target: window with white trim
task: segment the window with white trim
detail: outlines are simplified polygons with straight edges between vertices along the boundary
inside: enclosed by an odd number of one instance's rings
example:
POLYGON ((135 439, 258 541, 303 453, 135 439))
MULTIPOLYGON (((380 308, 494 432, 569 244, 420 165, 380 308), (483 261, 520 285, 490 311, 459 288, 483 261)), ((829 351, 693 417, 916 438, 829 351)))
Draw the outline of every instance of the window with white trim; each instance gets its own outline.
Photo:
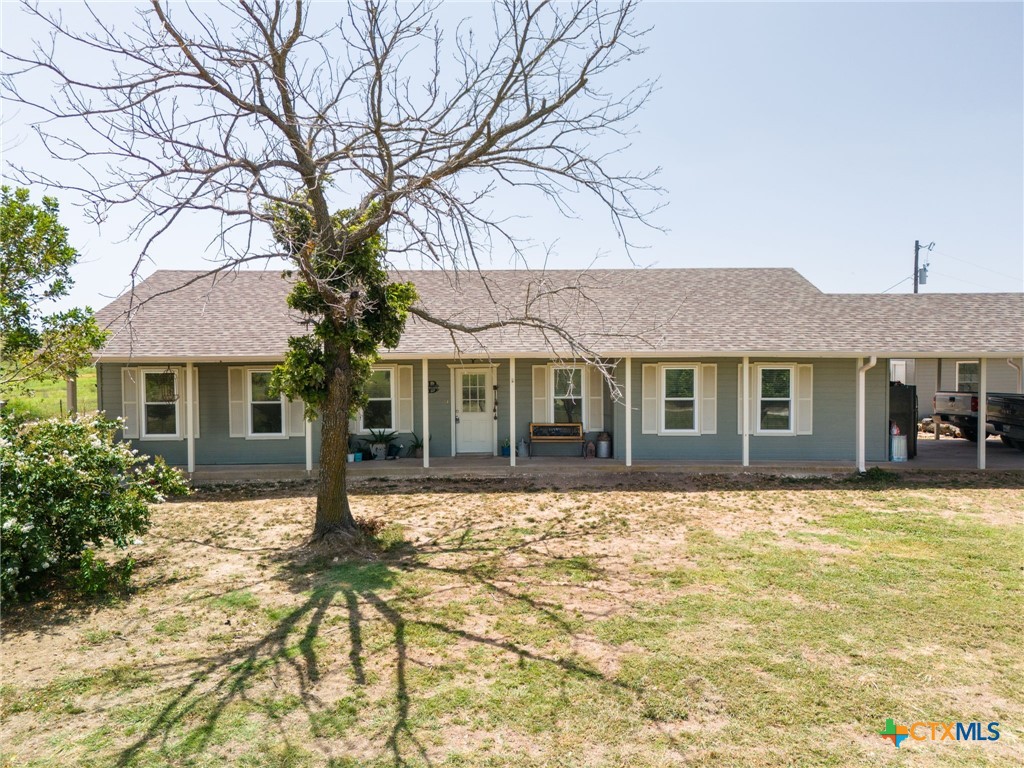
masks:
POLYGON ((697 368, 693 366, 661 366, 660 432, 669 433, 696 433, 698 429, 697 408, 697 368))
POLYGON ((180 438, 179 426, 180 422, 179 413, 178 380, 176 372, 171 370, 143 370, 142 375, 142 386, 143 400, 141 437, 146 438, 180 438))
POLYGON ((364 388, 369 399, 360 416, 359 425, 359 432, 366 432, 371 429, 392 431, 396 429, 395 408, 395 386, 396 378, 394 368, 378 368, 373 371, 364 388))
POLYGON ((284 398, 280 395, 272 396, 270 392, 271 370, 249 369, 248 374, 248 420, 249 435, 255 437, 285 437, 284 398))
POLYGON ((757 366, 757 411, 756 432, 760 434, 794 434, 794 385, 795 373, 794 366, 767 366, 757 366))
POLYGON ((980 364, 976 361, 957 361, 956 368, 957 392, 977 393, 980 388, 980 364))
POLYGON ((584 422, 583 407, 584 401, 583 380, 583 369, 578 367, 553 367, 552 372, 552 423, 580 423, 584 422))

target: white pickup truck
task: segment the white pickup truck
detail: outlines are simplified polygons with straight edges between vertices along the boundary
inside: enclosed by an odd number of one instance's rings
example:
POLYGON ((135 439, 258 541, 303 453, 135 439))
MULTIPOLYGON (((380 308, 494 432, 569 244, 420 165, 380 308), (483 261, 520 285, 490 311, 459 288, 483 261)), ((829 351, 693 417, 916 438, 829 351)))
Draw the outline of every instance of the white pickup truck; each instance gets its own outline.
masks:
MULTIPOLYGON (((987 398, 986 419, 986 434, 999 435, 1003 443, 1024 451, 1024 394, 1002 393, 990 393, 987 398)), ((958 428, 963 437, 972 442, 978 440, 978 413, 979 397, 976 393, 964 392, 937 392, 933 399, 933 410, 935 417, 958 428)))

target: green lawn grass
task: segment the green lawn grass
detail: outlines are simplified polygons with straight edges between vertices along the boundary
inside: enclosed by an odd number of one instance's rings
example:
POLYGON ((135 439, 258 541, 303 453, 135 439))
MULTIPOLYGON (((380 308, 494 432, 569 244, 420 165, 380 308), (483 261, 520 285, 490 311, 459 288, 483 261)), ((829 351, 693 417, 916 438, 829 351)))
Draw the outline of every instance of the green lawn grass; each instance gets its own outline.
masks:
POLYGON ((1022 573, 1024 476, 995 474, 976 488, 962 478, 868 484, 700 479, 656 481, 692 486, 658 489, 541 490, 469 481, 424 493, 413 481, 368 485, 353 501, 357 514, 387 527, 385 550, 350 561, 301 549, 313 498, 279 492, 232 491, 159 507, 154 531, 140 551, 136 594, 79 609, 47 604, 18 609, 5 626, 0 742, 9 765, 171 766, 738 766, 1019 766, 1024 760, 1019 724, 1024 721, 1024 577, 1022 573), (917 721, 1000 721, 1003 737, 995 743, 908 742, 898 750, 878 736, 888 717, 905 726, 917 721))
MULTIPOLYGON (((47 418, 67 413, 66 382, 62 381, 42 381, 30 383, 27 393, 13 395, 8 398, 8 408, 13 411, 25 413, 34 418, 47 418)), ((97 411, 96 369, 92 367, 79 369, 77 391, 79 412, 97 411)))

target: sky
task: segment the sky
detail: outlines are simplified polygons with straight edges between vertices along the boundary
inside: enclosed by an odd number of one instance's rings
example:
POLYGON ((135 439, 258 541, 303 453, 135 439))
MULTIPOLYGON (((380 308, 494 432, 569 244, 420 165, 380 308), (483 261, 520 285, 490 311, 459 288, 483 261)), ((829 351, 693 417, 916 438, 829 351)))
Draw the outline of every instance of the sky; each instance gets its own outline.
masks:
MULTIPOLYGON (((518 216, 514 226, 537 241, 529 265, 539 267, 549 246, 548 267, 793 267, 825 292, 910 292, 915 239, 935 247, 923 257, 931 264, 923 292, 1024 291, 1024 3, 693 3, 645 3, 637 19, 650 28, 645 55, 617 73, 605 86, 617 92, 646 77, 659 77, 658 89, 637 119, 632 145, 617 158, 638 168, 660 167, 661 209, 651 218, 652 228, 636 227, 629 234, 643 248, 628 254, 599 205, 579 200, 576 218, 566 218, 541 199, 522 196, 498 198, 518 216)), ((73 273, 78 283, 65 304, 103 306, 126 285, 140 245, 122 240, 131 212, 113 217, 101 230, 86 221, 75 199, 62 194, 62 218, 83 258, 73 273)), ((159 268, 199 269, 209 267, 211 230, 185 226, 157 245, 143 275, 159 268)), ((32 115, 4 105, 2 135, 4 183, 10 161, 51 164, 28 125, 32 115)), ((37 33, 15 4, 0 4, 4 49, 37 33)), ((480 10, 479 4, 450 4, 441 11, 445 23, 480 10)), ((497 253, 486 267, 509 268, 508 255, 497 253)))

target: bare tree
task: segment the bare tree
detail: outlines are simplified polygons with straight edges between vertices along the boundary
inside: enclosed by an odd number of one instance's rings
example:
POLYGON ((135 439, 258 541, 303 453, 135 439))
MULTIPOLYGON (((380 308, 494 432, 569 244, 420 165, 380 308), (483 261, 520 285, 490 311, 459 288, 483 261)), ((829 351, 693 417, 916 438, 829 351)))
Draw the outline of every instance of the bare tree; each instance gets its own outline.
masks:
MULTIPOLYGON (((132 235, 143 243, 132 280, 155 241, 173 229, 188 211, 213 212, 223 218, 223 268, 273 252, 263 250, 268 226, 308 291, 297 305, 318 316, 326 331, 318 341, 329 375, 322 400, 323 438, 314 538, 354 528, 344 484, 349 414, 358 405, 367 354, 346 341, 340 330, 369 321, 389 287, 353 267, 353 260, 387 240, 373 257, 382 270, 398 254, 415 254, 452 271, 479 266, 479 256, 499 244, 516 252, 522 245, 509 218, 489 210, 490 195, 502 186, 530 189, 569 215, 575 192, 597 197, 628 249, 627 224, 644 221, 652 209, 639 207, 653 187, 653 171, 616 170, 615 154, 627 145, 632 118, 651 92, 652 82, 644 80, 619 95, 601 88, 608 74, 642 52, 632 0, 620 4, 505 1, 492 6, 484 30, 476 31, 468 20, 446 29, 431 3, 354 3, 342 6, 251 0, 217 6, 173 4, 152 0, 127 29, 119 29, 92 7, 89 25, 72 25, 44 6, 24 6, 50 31, 50 39, 27 52, 6 51, 16 69, 3 79, 7 97, 41 112, 35 128, 50 153, 88 171, 88 182, 71 184, 42 176, 27 165, 16 170, 24 180, 78 191, 99 221, 118 205, 140 211, 132 235), (112 62, 117 73, 92 80, 73 63, 82 54, 112 62), (54 86, 52 98, 40 96, 40 74, 54 86)), ((411 295, 392 319, 402 325, 406 311, 456 332, 472 334, 510 323, 530 327, 585 355, 588 349, 556 320, 531 311, 542 291, 518 312, 496 312, 494 322, 466 326, 434 315, 411 295)))

